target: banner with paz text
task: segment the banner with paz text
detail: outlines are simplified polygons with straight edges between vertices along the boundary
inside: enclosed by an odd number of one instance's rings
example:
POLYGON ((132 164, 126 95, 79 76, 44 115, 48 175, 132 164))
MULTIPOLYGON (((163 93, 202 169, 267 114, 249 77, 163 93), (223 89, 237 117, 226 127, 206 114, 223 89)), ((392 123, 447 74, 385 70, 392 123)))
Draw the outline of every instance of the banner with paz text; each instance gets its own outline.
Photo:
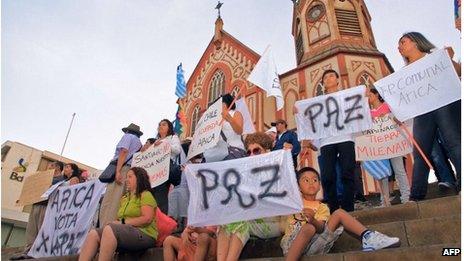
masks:
POLYGON ((264 154, 232 160, 210 163, 186 165, 185 174, 187 179, 190 195, 188 210, 188 224, 194 226, 220 225, 238 221, 254 220, 253 219, 298 213, 302 211, 302 201, 294 170, 292 157, 290 151, 279 150, 264 154))
POLYGON ((372 127, 372 120, 367 99, 365 95, 366 86, 362 85, 333 93, 295 102, 295 106, 299 112, 295 116, 297 127, 298 140, 312 140, 353 133, 368 129, 372 127))
POLYGON ((425 56, 419 60, 374 83, 375 88, 388 104, 396 118, 401 121, 404 121, 440 108, 461 99, 461 84, 448 53, 445 49, 441 49, 425 56))

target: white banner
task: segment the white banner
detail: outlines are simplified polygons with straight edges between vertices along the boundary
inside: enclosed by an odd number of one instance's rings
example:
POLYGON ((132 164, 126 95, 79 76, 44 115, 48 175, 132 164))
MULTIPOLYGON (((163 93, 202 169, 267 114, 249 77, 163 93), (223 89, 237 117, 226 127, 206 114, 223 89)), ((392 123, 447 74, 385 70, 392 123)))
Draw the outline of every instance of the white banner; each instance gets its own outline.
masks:
POLYGON ((461 84, 456 72, 446 50, 442 49, 429 54, 417 61, 374 83, 375 87, 383 98, 389 105, 395 117, 401 121, 407 120, 434 110, 461 99, 461 84))
POLYGON ((42 226, 28 254, 34 258, 71 255, 78 253, 87 235, 105 185, 98 180, 95 180, 71 186, 61 187, 50 196, 42 226))
POLYGON ((219 99, 207 109, 200 119, 196 127, 194 132, 193 139, 189 148, 187 158, 190 159, 195 156, 216 145, 220 138, 222 115, 222 99, 219 99))
POLYGON ((267 92, 267 97, 274 96, 276 99, 277 111, 281 110, 284 106, 284 101, 278 73, 274 58, 272 54, 271 48, 272 47, 268 46, 258 62, 255 66, 247 79, 250 82, 267 92))
POLYGON ((160 145, 156 146, 152 145, 147 150, 143 152, 139 152, 134 154, 131 166, 134 167, 140 167, 144 168, 147 172, 150 179, 150 183, 152 188, 153 188, 167 181, 169 177, 171 148, 169 142, 162 141, 160 145))
POLYGON ((243 133, 241 134, 251 134, 256 132, 254 124, 244 98, 241 98, 236 101, 236 111, 238 111, 242 114, 243 120, 243 133))
MULTIPOLYGON (((406 133, 391 119, 392 115, 388 114, 384 116, 375 118, 373 128, 362 132, 355 138, 355 144, 356 160, 360 161, 377 160, 394 158, 399 156, 403 156, 412 152, 413 147, 406 133)), ((405 125, 412 134, 412 120, 405 122, 405 125)))
POLYGON ((282 150, 278 150, 270 153, 244 158, 219 162, 199 164, 190 164, 186 166, 185 171, 190 193, 190 198, 188 210, 188 224, 194 226, 220 225, 238 221, 251 220, 260 218, 299 213, 302 209, 302 201, 294 170, 291 152, 282 150))
POLYGON ((372 120, 367 98, 365 96, 365 86, 362 85, 333 93, 304 100, 297 101, 295 105, 299 111, 295 116, 297 127, 298 140, 310 140, 330 137, 353 133, 368 129, 372 127, 372 120))

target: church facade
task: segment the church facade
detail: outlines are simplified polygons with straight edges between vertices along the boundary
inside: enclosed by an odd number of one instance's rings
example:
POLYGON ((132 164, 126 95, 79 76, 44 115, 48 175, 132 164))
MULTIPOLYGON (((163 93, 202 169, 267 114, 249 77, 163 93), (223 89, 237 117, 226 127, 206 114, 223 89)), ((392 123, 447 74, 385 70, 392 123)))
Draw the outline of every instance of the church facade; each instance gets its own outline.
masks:
MULTIPOLYGON (((374 82, 392 73, 393 69, 385 55, 377 49, 372 29, 370 25, 371 17, 363 0, 293 0, 293 19, 291 31, 295 41, 296 68, 284 73, 279 76, 282 88, 285 106, 281 111, 276 112, 276 105, 273 97, 267 98, 263 91, 246 80, 260 58, 258 54, 228 33, 223 28, 223 20, 219 17, 216 22, 215 34, 193 72, 187 83, 187 96, 179 101, 187 116, 187 126, 184 132, 185 137, 193 135, 193 131, 201 115, 207 108, 208 104, 224 93, 231 93, 236 96, 241 89, 241 95, 246 101, 257 131, 264 131, 270 128, 270 123, 278 118, 286 120, 291 130, 296 127, 292 109, 295 101, 322 95, 324 91, 321 82, 322 73, 328 69, 334 69, 340 73, 340 87, 344 89, 362 84, 369 86, 374 82)), ((316 152, 304 156, 300 161, 303 166, 318 166, 316 152)), ((363 174, 365 192, 373 192, 377 190, 371 177, 363 174)))

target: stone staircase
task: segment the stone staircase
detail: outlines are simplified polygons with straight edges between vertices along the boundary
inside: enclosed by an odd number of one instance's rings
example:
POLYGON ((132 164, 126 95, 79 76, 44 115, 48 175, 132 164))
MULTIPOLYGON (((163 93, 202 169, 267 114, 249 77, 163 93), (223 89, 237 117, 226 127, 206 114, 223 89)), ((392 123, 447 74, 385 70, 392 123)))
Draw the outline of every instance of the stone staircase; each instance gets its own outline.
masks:
MULTIPOLYGON (((400 237, 402 247, 372 252, 361 252, 361 242, 344 232, 336 242, 330 254, 326 255, 306 257, 302 260, 325 260, 329 261, 370 260, 402 261, 407 260, 457 260, 461 257, 442 257, 442 250, 446 247, 461 247, 461 201, 460 196, 445 196, 422 201, 396 205, 386 208, 375 208, 352 212, 352 215, 369 228, 379 231, 390 236, 400 237)), ((279 243, 281 238, 276 238, 267 240, 251 239, 242 252, 241 259, 254 260, 283 260, 282 253, 279 243)), ((145 252, 118 254, 117 260, 162 260, 162 248, 152 248, 145 252)), ((76 255, 56 258, 44 258, 40 260, 78 260, 76 255)), ((2 249, 2 259, 7 260, 7 257, 2 249)))

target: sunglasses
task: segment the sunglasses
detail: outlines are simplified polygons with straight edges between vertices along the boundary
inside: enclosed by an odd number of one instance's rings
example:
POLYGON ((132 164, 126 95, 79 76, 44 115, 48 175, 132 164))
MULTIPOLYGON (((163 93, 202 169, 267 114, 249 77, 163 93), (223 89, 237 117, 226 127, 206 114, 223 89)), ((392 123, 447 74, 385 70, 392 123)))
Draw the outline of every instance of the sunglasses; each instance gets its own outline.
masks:
POLYGON ((259 148, 255 148, 251 150, 247 150, 247 154, 248 156, 253 155, 258 155, 262 153, 262 150, 259 148))

